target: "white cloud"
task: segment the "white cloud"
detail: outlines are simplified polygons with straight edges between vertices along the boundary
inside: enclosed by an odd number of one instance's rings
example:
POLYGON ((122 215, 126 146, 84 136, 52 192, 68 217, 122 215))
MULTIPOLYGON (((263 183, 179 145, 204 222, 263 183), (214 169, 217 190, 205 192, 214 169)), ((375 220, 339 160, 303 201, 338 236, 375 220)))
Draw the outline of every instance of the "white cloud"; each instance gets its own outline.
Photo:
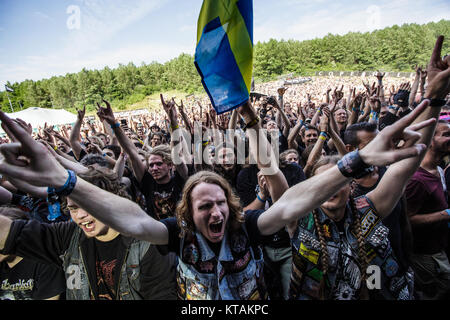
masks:
POLYGON ((370 1, 361 3, 357 2, 348 3, 325 0, 288 0, 284 2, 278 1, 278 6, 283 8, 282 12, 275 12, 267 15, 260 11, 261 16, 255 18, 254 36, 256 41, 268 41, 270 38, 304 40, 323 37, 329 33, 342 35, 349 32, 369 32, 387 27, 409 23, 415 23, 422 24, 443 19, 447 19, 450 15, 450 6, 444 3, 438 4, 423 0, 417 0, 413 2, 408 0, 390 0, 370 1))

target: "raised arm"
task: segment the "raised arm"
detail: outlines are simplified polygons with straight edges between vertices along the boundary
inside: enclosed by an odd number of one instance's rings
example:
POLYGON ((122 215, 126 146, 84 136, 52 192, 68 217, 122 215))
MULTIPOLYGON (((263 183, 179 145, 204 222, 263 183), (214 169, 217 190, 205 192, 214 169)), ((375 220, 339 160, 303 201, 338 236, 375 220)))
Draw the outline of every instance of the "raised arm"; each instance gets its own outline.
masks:
POLYGON ((419 86, 421 73, 422 71, 421 67, 417 67, 416 65, 415 72, 416 72, 414 81, 412 85, 408 103, 409 103, 409 106, 412 106, 414 102, 415 101, 419 86))
MULTIPOLYGON (((410 129, 411 141, 404 144, 409 145, 414 141, 419 144, 427 146, 430 144, 442 106, 446 102, 441 102, 441 106, 429 106, 430 101, 444 100, 450 89, 450 56, 444 62, 441 58, 441 51, 444 38, 441 35, 437 40, 428 68, 429 82, 425 95, 426 100, 411 112, 418 115, 410 129), (419 130, 420 134, 413 132, 419 130)), ((374 204, 379 215, 383 217, 389 214, 403 193, 407 183, 410 178, 418 168, 425 154, 421 152, 418 156, 403 160, 390 166, 380 182, 376 189, 369 193, 368 196, 374 204)), ((399 122, 405 126, 410 124, 409 119, 402 118, 399 122)), ((383 130, 393 130, 389 127, 383 130)))
POLYGON ((127 136, 115 118, 113 111, 109 102, 105 101, 106 109, 98 104, 98 110, 97 114, 101 121, 105 121, 112 128, 117 139, 121 147, 129 156, 135 177, 140 183, 145 173, 146 169, 145 164, 141 161, 137 147, 133 143, 127 136))
POLYGON ((320 158, 322 154, 323 147, 326 141, 328 133, 329 121, 328 116, 324 114, 321 118, 319 126, 320 130, 320 134, 309 156, 306 164, 304 170, 306 176, 309 177, 313 167, 315 164, 320 158))
MULTIPOLYGON (((77 177, 76 183, 68 197, 93 216, 114 229, 123 234, 154 243, 163 245, 168 243, 168 232, 166 227, 146 214, 136 203, 101 189, 77 177)), ((48 150, 41 144, 32 139, 29 135, 2 112, 0 112, 0 119, 14 134, 20 143, 6 144, 0 145, 0 152, 4 155, 4 159, 0 162, 0 173, 8 177, 19 179, 36 186, 49 186, 58 189, 64 187, 70 174, 50 154, 48 150), (27 161, 20 160, 20 156, 25 157, 27 161)), ((0 215, 0 248, 3 248, 11 223, 9 219, 3 219, 0 215)))
POLYGON ((71 130, 69 139, 70 147, 71 147, 74 154, 77 159, 80 160, 81 150, 82 152, 83 148, 80 142, 80 136, 81 128, 85 114, 86 108, 84 105, 82 110, 77 110, 77 115, 78 113, 77 119, 71 130))
MULTIPOLYGON (((256 159, 262 175, 264 175, 273 202, 276 202, 288 188, 288 184, 284 175, 280 170, 269 143, 267 139, 266 134, 261 128, 259 119, 249 100, 246 104, 239 108, 239 112, 244 119, 247 125, 247 132, 249 140, 249 148, 252 156, 256 159)), ((271 97, 268 102, 271 105, 277 104, 275 98, 271 97)))
POLYGON ((416 145, 417 136, 411 133, 411 130, 405 130, 405 125, 411 124, 424 108, 423 106, 405 117, 405 121, 397 122, 390 127, 390 130, 384 130, 379 133, 376 138, 367 145, 364 149, 347 154, 337 165, 320 174, 316 175, 311 178, 288 189, 276 203, 259 217, 257 224, 260 231, 263 235, 270 235, 287 225, 291 222, 304 216, 327 200, 341 188, 350 181, 354 173, 371 165, 382 166, 391 164, 410 157, 415 157, 426 150, 424 145, 416 145), (400 148, 395 147, 397 141, 402 139, 406 141, 404 146, 400 148))
MULTIPOLYGON (((160 96, 163 107, 169 119, 170 123, 170 129, 172 136, 174 131, 179 129, 178 118, 176 108, 176 104, 173 98, 171 101, 166 102, 162 94, 160 96)), ((175 168, 182 178, 186 180, 188 177, 188 169, 186 163, 183 161, 175 163, 175 168)), ((175 143, 180 143, 180 141, 175 141, 172 137, 171 142, 171 146, 172 150, 175 150, 175 143)))

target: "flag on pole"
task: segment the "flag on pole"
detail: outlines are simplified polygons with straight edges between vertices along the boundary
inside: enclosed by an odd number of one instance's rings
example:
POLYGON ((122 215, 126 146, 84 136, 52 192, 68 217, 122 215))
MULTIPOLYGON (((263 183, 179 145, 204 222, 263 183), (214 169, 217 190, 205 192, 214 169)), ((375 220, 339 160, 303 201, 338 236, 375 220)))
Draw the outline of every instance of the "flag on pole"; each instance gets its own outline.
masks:
POLYGON ((198 21, 197 32, 197 43, 195 57, 195 65, 201 77, 203 85, 217 114, 221 114, 239 107, 248 100, 251 87, 253 62, 253 5, 252 0, 204 0, 198 21))
POLYGON ((5 90, 8 92, 14 92, 14 89, 11 88, 5 84, 5 90))

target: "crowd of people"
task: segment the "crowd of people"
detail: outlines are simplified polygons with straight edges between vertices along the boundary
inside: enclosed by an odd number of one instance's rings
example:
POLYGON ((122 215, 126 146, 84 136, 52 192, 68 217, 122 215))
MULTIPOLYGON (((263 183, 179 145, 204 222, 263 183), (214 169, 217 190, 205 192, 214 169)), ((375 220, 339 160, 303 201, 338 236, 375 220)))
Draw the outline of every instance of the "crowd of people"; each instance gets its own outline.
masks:
POLYGON ((98 102, 96 116, 87 117, 85 108, 78 110, 77 120, 73 125, 45 126, 36 130, 21 119, 12 119, 0 112, 1 125, 8 137, 1 140, 0 229, 0 300, 60 299, 75 300, 308 300, 312 299, 333 300, 437 300, 450 298, 449 228, 450 210, 448 205, 450 129, 450 57, 441 58, 443 37, 439 37, 427 68, 417 66, 415 79, 387 78, 381 71, 373 78, 314 77, 308 82, 286 86, 277 82, 256 84, 247 103, 229 112, 217 115, 208 98, 187 97, 183 102, 161 95, 161 110, 117 114, 108 101, 98 102))

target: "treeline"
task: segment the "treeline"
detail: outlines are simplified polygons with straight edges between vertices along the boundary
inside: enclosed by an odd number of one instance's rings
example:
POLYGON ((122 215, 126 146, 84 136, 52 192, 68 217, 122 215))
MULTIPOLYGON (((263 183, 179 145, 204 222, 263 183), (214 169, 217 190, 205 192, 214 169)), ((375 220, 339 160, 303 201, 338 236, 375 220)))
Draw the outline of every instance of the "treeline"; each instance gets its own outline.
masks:
MULTIPOLYGON (((285 40, 271 40, 267 42, 255 44, 254 75, 257 80, 266 81, 283 74, 292 73, 299 75, 307 75, 318 70, 327 71, 347 70, 352 71, 360 70, 411 71, 416 64, 426 65, 437 36, 441 34, 450 36, 450 20, 443 20, 437 23, 430 23, 425 25, 409 24, 387 28, 369 33, 349 33, 342 36, 330 34, 323 38, 305 41, 285 40)), ((38 81, 27 80, 19 83, 7 84, 15 91, 9 94, 15 111, 27 107, 59 108, 72 109, 86 104, 88 110, 92 110, 95 103, 103 99, 110 100, 117 109, 122 110, 128 105, 142 101, 145 97, 154 93, 169 90, 177 90, 188 93, 202 92, 201 82, 194 65, 194 57, 187 54, 182 55, 163 64, 155 62, 138 66, 131 63, 112 69, 107 67, 101 70, 82 70, 75 74, 68 74, 38 81)), ((0 108, 7 113, 11 111, 6 92, 0 92, 0 108)), ((449 53, 450 43, 447 38, 442 52, 449 53)))
POLYGON ((283 41, 271 40, 265 43, 258 43, 255 47, 254 74, 261 79, 269 79, 276 75, 292 73, 306 75, 316 71, 375 71, 379 70, 392 71, 403 71, 410 72, 416 64, 426 66, 438 35, 445 35, 447 39, 444 44, 442 52, 449 53, 450 43, 450 20, 442 20, 437 23, 429 23, 425 25, 409 24, 391 27, 369 33, 352 32, 342 36, 330 34, 323 38, 300 42, 295 40, 283 41))

